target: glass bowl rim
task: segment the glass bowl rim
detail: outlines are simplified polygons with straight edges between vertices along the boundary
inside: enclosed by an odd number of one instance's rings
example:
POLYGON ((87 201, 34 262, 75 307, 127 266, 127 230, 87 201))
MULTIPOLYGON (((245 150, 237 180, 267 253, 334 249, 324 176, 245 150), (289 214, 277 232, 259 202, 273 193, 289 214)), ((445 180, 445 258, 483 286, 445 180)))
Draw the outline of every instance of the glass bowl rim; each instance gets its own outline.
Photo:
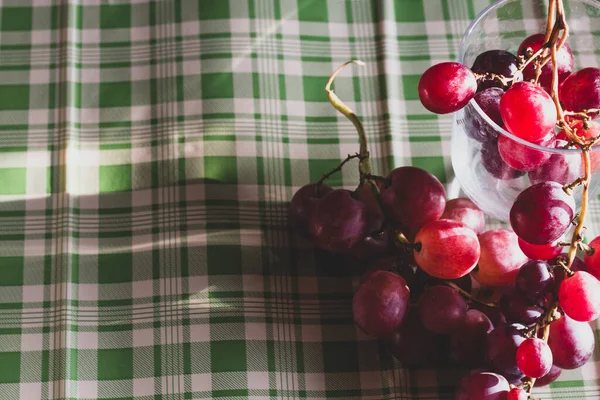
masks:
MULTIPOLYGON (((570 154, 581 153, 580 148, 569 149, 551 148, 535 144, 518 137, 512 134, 496 124, 480 107, 474 99, 471 99, 469 103, 482 118, 495 130, 501 134, 527 147, 542 151, 559 154, 570 154)), ((464 58, 466 41, 478 24, 491 12, 498 8, 502 7, 508 3, 517 1, 519 0, 499 0, 488 6, 479 13, 471 22, 464 33, 459 46, 458 62, 464 65, 464 58)), ((594 0, 565 0, 568 2, 577 2, 586 4, 598 9, 600 9, 600 1, 594 0)), ((591 147, 591 152, 596 152, 600 149, 600 145, 591 147)))

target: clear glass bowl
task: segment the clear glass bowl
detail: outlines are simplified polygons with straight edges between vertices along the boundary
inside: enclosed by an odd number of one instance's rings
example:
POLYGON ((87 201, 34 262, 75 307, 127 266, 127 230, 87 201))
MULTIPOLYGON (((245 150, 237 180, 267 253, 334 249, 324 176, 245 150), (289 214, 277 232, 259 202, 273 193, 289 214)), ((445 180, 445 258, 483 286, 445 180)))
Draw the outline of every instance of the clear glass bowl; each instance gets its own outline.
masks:
MULTIPOLYGON (((475 101, 471 100, 467 107, 455 113, 452 132, 451 157, 454 171, 462 190, 488 215, 498 220, 508 222, 510 209, 517 195, 532 184, 528 173, 521 173, 508 180, 510 173, 500 174, 496 168, 498 153, 489 143, 484 144, 472 138, 473 122, 474 117, 480 129, 486 129, 514 140, 539 156, 548 158, 553 154, 560 154, 570 157, 581 157, 577 149, 558 149, 541 147, 515 137, 494 123, 480 108, 475 101), (489 173, 492 169, 496 174, 489 173)), ((502 49, 516 54, 520 43, 527 37, 533 34, 545 32, 548 0, 502 0, 493 4, 480 13, 469 26, 461 42, 458 61, 470 67, 478 55, 487 50, 502 49)), ((600 30, 600 2, 595 0, 564 0, 570 32, 568 42, 572 49, 575 57, 574 71, 586 67, 599 67, 600 55, 596 49, 600 49, 600 37, 592 32, 600 30)), ((597 173, 593 173, 589 194, 596 195, 600 190, 600 180, 597 173)), ((581 186, 574 192, 579 206, 581 197, 581 186)), ((592 158, 600 157, 600 151, 597 149, 592 152, 592 158)))

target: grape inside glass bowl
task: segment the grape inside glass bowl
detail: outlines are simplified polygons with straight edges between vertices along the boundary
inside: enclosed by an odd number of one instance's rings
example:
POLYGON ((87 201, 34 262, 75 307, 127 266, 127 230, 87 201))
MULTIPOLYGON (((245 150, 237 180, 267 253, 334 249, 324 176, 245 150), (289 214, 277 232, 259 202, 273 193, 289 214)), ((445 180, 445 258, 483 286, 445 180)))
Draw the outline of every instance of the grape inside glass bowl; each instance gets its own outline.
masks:
MULTIPOLYGON (((550 180, 565 184, 570 183, 582 175, 582 159, 580 149, 562 149, 566 142, 558 142, 534 144, 513 135, 502 127, 503 121, 499 116, 484 112, 487 105, 498 100, 493 97, 502 95, 504 89, 496 87, 487 88, 484 94, 481 87, 478 94, 467 106, 455 113, 452 134, 451 158, 454 171, 462 189, 487 215, 502 221, 508 221, 509 211, 516 197, 525 189, 537 182, 550 180)), ((458 62, 474 69, 479 65, 491 66, 503 74, 509 74, 512 68, 511 57, 507 52, 517 55, 523 40, 535 34, 544 34, 546 25, 547 0, 502 0, 488 7, 470 24, 460 45, 458 62)), ((574 58, 573 73, 586 67, 599 67, 600 60, 595 52, 600 46, 600 37, 593 35, 592 31, 600 29, 600 2, 592 0, 565 0, 566 15, 571 31, 567 41, 574 58)), ((594 146, 590 153, 592 172, 590 196, 600 193, 600 183, 596 172, 600 170, 600 146, 594 146)), ((596 119, 590 124, 600 135, 600 122, 596 119)), ((581 187, 577 187, 573 196, 580 202, 581 197, 581 187)), ((538 121, 522 119, 522 123, 534 127, 538 121)), ((545 75, 541 75, 539 83, 544 87, 545 75)))

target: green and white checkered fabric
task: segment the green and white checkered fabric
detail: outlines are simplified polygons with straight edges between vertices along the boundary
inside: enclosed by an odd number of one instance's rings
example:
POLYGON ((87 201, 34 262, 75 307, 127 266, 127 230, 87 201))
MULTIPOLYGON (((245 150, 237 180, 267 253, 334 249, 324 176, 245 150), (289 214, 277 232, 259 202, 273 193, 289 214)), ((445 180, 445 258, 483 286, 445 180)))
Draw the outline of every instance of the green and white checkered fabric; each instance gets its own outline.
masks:
MULTIPOLYGON (((2 0, 0 10, 0 399, 353 399, 448 399, 461 371, 403 370, 380 343, 358 332, 351 319, 351 297, 357 281, 353 271, 334 258, 318 254, 286 228, 287 203, 298 186, 317 179, 358 147, 353 126, 330 107, 323 88, 331 71, 348 59, 361 58, 367 66, 344 71, 336 82, 336 93, 363 118, 375 169, 382 172, 406 163, 424 167, 449 185, 453 177, 449 157, 451 116, 439 117, 426 112, 418 102, 416 88, 420 73, 433 63, 456 58, 459 40, 470 20, 490 2, 480 0, 2 0)), ((582 369, 564 374, 559 382, 537 392, 545 399, 599 399, 598 362, 592 361, 582 369)), ((354 167, 333 178, 330 184, 352 186, 358 178, 354 167)), ((590 226, 598 223, 600 208, 594 201, 590 226)))

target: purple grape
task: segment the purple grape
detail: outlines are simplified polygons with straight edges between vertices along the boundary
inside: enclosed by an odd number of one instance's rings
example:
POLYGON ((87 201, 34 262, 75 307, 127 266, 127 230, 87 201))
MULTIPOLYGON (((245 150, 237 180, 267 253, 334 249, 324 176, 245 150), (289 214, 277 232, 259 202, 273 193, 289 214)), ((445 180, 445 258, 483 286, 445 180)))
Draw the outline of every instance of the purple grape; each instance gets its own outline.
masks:
POLYGON ((556 366, 562 369, 575 369, 584 365, 590 358, 593 353, 595 343, 594 332, 588 323, 580 322, 574 320, 565 315, 550 324, 550 334, 548 339, 548 343, 553 354, 553 361, 556 366))
MULTIPOLYGON (((518 61, 516 56, 509 52, 504 50, 489 50, 478 55, 475 60, 472 67, 472 71, 479 74, 492 73, 497 75, 501 75, 505 77, 511 77, 519 70, 517 65, 518 61)), ((493 87, 506 89, 509 87, 496 80, 488 80, 478 79, 478 91, 493 87)))
POLYGON ((517 275, 516 282, 516 290, 526 297, 534 301, 538 300, 542 296, 543 296, 551 290, 553 286, 553 278, 550 272, 550 265, 544 261, 536 260, 530 260, 521 267, 517 275))
POLYGON ((483 366, 484 361, 483 354, 484 346, 487 334, 493 330, 493 324, 485 314, 478 310, 469 309, 458 328, 450 335, 450 355, 453 360, 462 366, 470 368, 475 368, 483 366))
POLYGON ((454 289, 444 285, 435 285, 427 288, 420 297, 418 303, 418 309, 420 318, 424 326, 429 330, 438 334, 449 334, 459 326, 467 311, 466 302, 458 292, 454 289))
POLYGON ((535 304, 521 293, 511 290, 510 292, 502 296, 500 302, 500 308, 508 320, 508 321, 528 326, 536 322, 539 317, 543 314, 543 309, 535 304))
POLYGON ((454 400, 506 400, 506 396, 510 389, 509 383, 505 377, 494 373, 486 372, 477 372, 463 378, 460 382, 456 390, 454 400))
POLYGON ((334 189, 324 184, 319 185, 315 184, 307 184, 299 189, 292 198, 289 209, 288 218, 290 225, 294 228, 301 234, 305 236, 309 236, 309 230, 308 225, 310 216, 314 210, 318 200, 334 189))
POLYGON ((510 381, 514 379, 519 379, 524 376, 516 364, 516 353, 518 346, 526 339, 515 326, 510 325, 498 326, 490 333, 486 339, 484 352, 486 363, 491 370, 502 375, 510 381))
POLYGON ((470 308, 478 310, 485 314, 489 318, 492 323, 494 327, 499 327, 499 326, 507 324, 507 320, 505 316, 502 312, 499 307, 490 307, 476 302, 470 303, 470 308))
POLYGON ((555 381, 561 375, 562 371, 563 370, 558 367, 554 366, 553 364, 550 370, 547 374, 540 378, 536 380, 535 385, 536 386, 540 387, 545 386, 555 381))
POLYGON ((502 158, 499 152, 497 140, 492 140, 482 144, 481 150, 481 158, 482 164, 487 172, 491 174, 494 178, 502 180, 511 180, 523 176, 525 172, 517 170, 509 166, 502 158))
MULTIPOLYGON (((498 131, 482 117, 478 111, 469 103, 465 109, 465 131, 468 136, 482 143, 492 140, 497 139, 498 135, 498 131)), ((493 87, 484 90, 476 94, 474 99, 484 113, 494 122, 502 128, 503 124, 500 114, 500 99, 504 92, 502 89, 493 87)))
POLYGON ((564 110, 579 112, 589 109, 596 108, 600 108, 600 69, 591 67, 582 69, 568 76, 561 85, 559 91, 560 99, 564 106, 564 110))

